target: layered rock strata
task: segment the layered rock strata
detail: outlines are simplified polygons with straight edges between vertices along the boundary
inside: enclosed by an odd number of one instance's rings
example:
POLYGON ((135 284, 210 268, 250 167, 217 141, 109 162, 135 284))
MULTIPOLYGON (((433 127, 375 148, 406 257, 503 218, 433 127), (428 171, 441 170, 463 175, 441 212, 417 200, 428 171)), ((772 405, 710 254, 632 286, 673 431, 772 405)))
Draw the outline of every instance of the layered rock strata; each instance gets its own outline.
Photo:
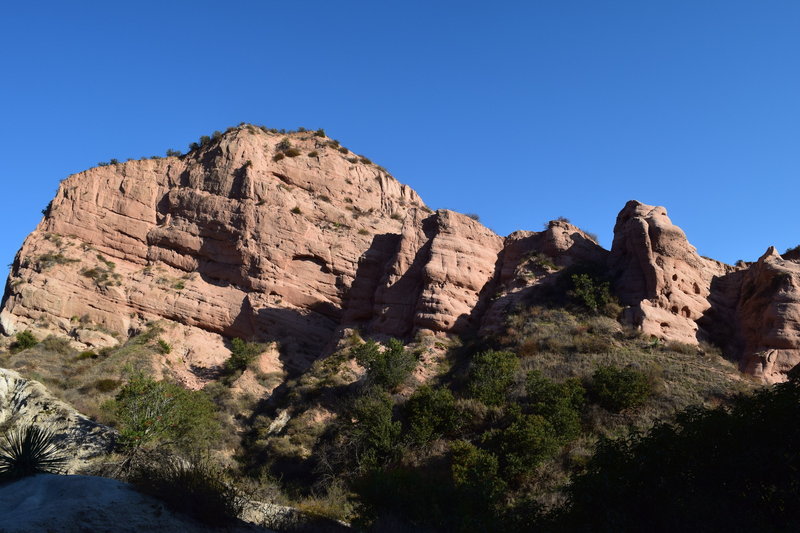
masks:
POLYGON ((656 338, 694 344, 703 340, 721 341, 747 372, 775 381, 797 362, 797 262, 771 253, 752 265, 734 267, 700 256, 663 208, 630 201, 618 215, 611 252, 600 247, 591 236, 565 221, 554 221, 542 232, 515 232, 504 239, 469 217, 448 210, 430 211, 415 192, 366 159, 311 131, 283 135, 243 124, 181 157, 134 161, 94 168, 65 179, 37 229, 26 239, 13 264, 0 313, 0 325, 7 335, 23 329, 70 336, 79 347, 112 345, 141 330, 152 320, 168 321, 186 330, 171 337, 186 356, 171 362, 181 382, 203 385, 193 369, 199 361, 217 365, 226 356, 202 352, 222 349, 224 338, 276 341, 281 349, 269 366, 275 372, 303 370, 332 347, 343 330, 358 327, 365 334, 411 338, 419 332, 438 334, 491 333, 501 331, 507 315, 557 279, 559 269, 586 262, 609 272, 628 321, 656 338))

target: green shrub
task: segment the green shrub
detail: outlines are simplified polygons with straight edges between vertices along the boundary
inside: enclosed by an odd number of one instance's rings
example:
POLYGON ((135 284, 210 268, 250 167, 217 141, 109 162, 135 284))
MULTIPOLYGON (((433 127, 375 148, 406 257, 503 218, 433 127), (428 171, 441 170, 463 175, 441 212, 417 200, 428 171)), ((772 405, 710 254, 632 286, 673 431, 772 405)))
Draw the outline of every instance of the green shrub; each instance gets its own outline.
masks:
POLYGON ((178 150, 168 149, 166 151, 166 156, 169 157, 179 157, 183 155, 181 151, 178 150))
POLYGON ((61 253, 51 253, 53 252, 40 255, 36 260, 36 264, 41 271, 46 270, 56 265, 61 265, 79 262, 79 259, 72 259, 68 258, 61 253))
POLYGON ((317 137, 325 137, 326 135, 325 130, 321 128, 317 130, 316 130, 314 134, 317 137))
POLYGON ((120 380, 110 379, 98 379, 94 384, 94 388, 99 392, 110 392, 118 388, 121 384, 120 380))
POLYGON ((480 221, 480 217, 478 214, 474 213, 465 213, 465 217, 466 216, 471 219, 476 221, 480 221))
POLYGON ((543 416, 524 414, 517 408, 512 408, 509 415, 510 421, 506 428, 490 430, 482 436, 482 444, 496 455, 500 460, 501 471, 505 480, 518 483, 525 477, 531 474, 537 466, 556 452, 560 446, 560 439, 554 427, 543 416))
POLYGON ((393 420, 393 401, 387 392, 376 389, 370 389, 366 394, 357 398, 353 404, 351 418, 353 420, 350 431, 350 435, 355 445, 356 455, 359 466, 365 469, 369 469, 381 464, 386 464, 395 458, 398 442, 402 429, 401 423, 393 420))
POLYGON ((593 399, 603 407, 613 412, 617 412, 642 405, 651 394, 652 388, 648 378, 643 372, 630 368, 619 368, 608 365, 604 365, 597 368, 592 375, 590 387, 590 392, 593 399))
POLYGON ((640 531, 643 524, 651 524, 659 531, 797 531, 800 527, 800 516, 796 511, 800 490, 797 473, 800 466, 800 455, 797 444, 800 440, 800 383, 790 382, 762 388, 754 394, 736 397, 730 406, 711 409, 693 406, 677 414, 673 422, 658 424, 645 434, 634 434, 626 438, 602 441, 583 474, 574 477, 567 493, 568 501, 563 515, 552 531, 640 531))
POLYGON ((416 390, 404 406, 408 425, 407 435, 412 442, 418 445, 423 445, 438 438, 450 434, 458 428, 460 422, 456 408, 454 395, 447 389, 441 388, 435 389, 429 386, 425 385, 416 390))
MULTIPOLYGON (((457 441, 451 447, 451 473, 453 482, 465 511, 476 518, 488 518, 491 522, 491 518, 495 513, 495 506, 505 493, 507 489, 507 483, 500 474, 499 460, 497 456, 466 441, 457 441)), ((475 531, 483 530, 480 528, 475 531)))
POLYGON ((290 148, 284 151, 286 156, 292 158, 297 157, 301 155, 301 151, 295 148, 290 148))
POLYGON ((291 209, 291 212, 295 214, 302 214, 302 212, 299 206, 295 206, 295 207, 291 209))
POLYGON ((157 346, 158 352, 165 355, 170 353, 172 351, 172 347, 169 343, 164 340, 160 338, 157 341, 157 346))
POLYGON ((318 157, 319 155, 320 154, 316 151, 312 151, 308 153, 308 157, 318 157))
POLYGON ((581 428, 581 418, 580 413, 585 401, 585 389, 578 379, 572 378, 560 383, 556 383, 544 377, 538 369, 528 373, 525 387, 530 413, 542 416, 552 425, 556 432, 559 442, 563 444, 577 437, 581 428))
POLYGON ((76 356, 75 359, 77 361, 88 359, 96 359, 98 358, 98 354, 91 350, 85 350, 87 351, 83 351, 76 356))
POLYGON ((129 381, 106 407, 116 419, 120 445, 131 454, 145 446, 168 442, 180 448, 189 449, 206 445, 219 431, 219 424, 215 416, 215 406, 203 391, 189 391, 177 385, 163 381, 156 381, 140 374, 133 377, 129 381))
POLYGON ((575 302, 593 312, 597 312, 614 301, 610 291, 610 286, 608 282, 602 282, 587 274, 573 274, 571 277, 573 287, 569 294, 575 302))
POLYGON ((349 152, 349 150, 347 148, 343 147, 339 147, 338 150, 340 152, 344 154, 350 153, 349 152))
POLYGON ((264 346, 260 344, 247 342, 239 338, 234 338, 231 342, 231 355, 225 363, 225 369, 230 373, 238 371, 243 371, 254 361, 256 357, 264 351, 264 346))
POLYGON ((164 501, 170 508, 189 515, 204 523, 215 526, 221 526, 236 520, 244 509, 245 499, 235 487, 225 481, 222 470, 205 460, 197 460, 187 461, 176 458, 166 460, 154 461, 136 468, 130 475, 130 480, 136 489, 164 501))
POLYGON ((277 162, 285 158, 285 155, 282 153, 277 153, 272 157, 272 161, 277 162))
POLYGON ((411 351, 406 350, 402 342, 396 339, 389 339, 384 350, 381 350, 379 345, 373 341, 368 341, 361 345, 352 348, 350 354, 356 359, 358 363, 366 369, 366 380, 368 384, 375 385, 384 389, 393 390, 405 382, 416 367, 417 359, 411 351))
POLYGON ((25 330, 21 332, 18 332, 15 337, 15 341, 10 345, 11 351, 14 352, 25 350, 33 347, 37 345, 39 341, 30 330, 25 330))
POLYGON ((61 473, 66 466, 67 460, 56 443, 54 434, 50 431, 33 425, 22 427, 17 427, 6 432, 0 445, 0 481, 9 481, 40 473, 61 473))
POLYGON ((278 143, 276 145, 275 149, 280 152, 284 152, 292 148, 292 144, 288 138, 284 138, 278 143))
POLYGON ((488 405, 501 405, 505 400, 509 389, 513 383, 515 373, 519 365, 519 358, 513 352, 488 350, 477 354, 473 358, 468 381, 468 391, 471 397, 475 398, 488 405))
POLYGON ((40 342, 40 347, 49 352, 64 355, 70 355, 74 353, 74 351, 68 339, 63 337, 58 337, 54 335, 50 335, 40 342))

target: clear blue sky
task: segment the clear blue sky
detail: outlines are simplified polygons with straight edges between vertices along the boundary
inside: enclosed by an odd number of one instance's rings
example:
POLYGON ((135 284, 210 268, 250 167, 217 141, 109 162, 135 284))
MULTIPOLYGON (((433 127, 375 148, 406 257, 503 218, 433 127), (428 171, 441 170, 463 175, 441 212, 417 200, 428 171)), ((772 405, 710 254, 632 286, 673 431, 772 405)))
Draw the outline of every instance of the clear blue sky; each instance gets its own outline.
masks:
POLYGON ((368 156, 418 191, 431 207, 478 213, 485 224, 503 236, 516 229, 540 230, 545 221, 562 215, 597 235, 608 248, 616 215, 628 199, 666 206, 673 221, 682 227, 701 254, 729 262, 755 259, 772 243, 781 250, 799 243, 800 142, 800 1, 734 0, 444 2, 310 1, 159 1, 132 2, 84 1, 6 2, 0 15, 0 178, 2 182, 0 260, 10 264, 23 239, 37 224, 60 179, 111 158, 139 158, 185 148, 198 137, 245 121, 278 128, 321 127, 354 151, 368 156))

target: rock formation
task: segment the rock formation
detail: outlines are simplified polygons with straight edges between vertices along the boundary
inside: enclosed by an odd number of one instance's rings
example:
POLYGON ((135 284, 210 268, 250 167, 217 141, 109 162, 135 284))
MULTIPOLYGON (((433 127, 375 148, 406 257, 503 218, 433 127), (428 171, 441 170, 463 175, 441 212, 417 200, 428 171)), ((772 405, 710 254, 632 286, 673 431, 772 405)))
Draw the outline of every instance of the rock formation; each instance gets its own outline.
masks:
POLYGON ((665 209, 629 201, 617 217, 609 265, 612 275, 616 280, 616 293, 623 304, 629 306, 626 312, 629 320, 641 328, 645 334, 685 343, 696 343, 698 331, 697 321, 708 310, 712 279, 732 271, 732 267, 699 256, 680 228, 672 224, 665 209))
POLYGON ((16 372, 0 368, 0 429, 37 425, 53 432, 60 449, 64 451, 68 461, 66 468, 68 473, 78 472, 93 459, 109 453, 112 447, 115 432, 109 428, 90 420, 70 406, 52 396, 42 384, 22 377, 16 372))
POLYGON ((764 255, 747 270, 742 281, 737 312, 743 346, 741 365, 742 370, 771 382, 781 380, 786 373, 800 363, 800 262, 783 259, 771 246, 764 255))
POLYGON ((0 325, 7 335, 24 329, 70 336, 78 347, 111 345, 141 330, 151 320, 167 321, 184 330, 170 337, 182 355, 174 371, 184 383, 201 386, 196 367, 220 363, 225 337, 277 342, 280 349, 270 370, 301 371, 333 347, 344 330, 357 327, 365 334, 411 338, 420 331, 439 335, 500 331, 507 314, 532 297, 533 289, 553 283, 560 268, 587 262, 609 271, 627 321, 659 339, 693 344, 706 339, 725 343, 729 356, 740 358, 743 370, 775 381, 797 362, 798 262, 772 254, 753 265, 734 267, 700 256, 662 208, 630 201, 618 215, 611 252, 604 250, 589 235, 565 221, 554 221, 542 232, 515 232, 504 239, 470 218, 448 210, 430 211, 416 193, 367 159, 314 132, 280 134, 243 124, 179 157, 133 161, 94 168, 65 179, 38 228, 27 238, 14 262, 0 313, 0 325))

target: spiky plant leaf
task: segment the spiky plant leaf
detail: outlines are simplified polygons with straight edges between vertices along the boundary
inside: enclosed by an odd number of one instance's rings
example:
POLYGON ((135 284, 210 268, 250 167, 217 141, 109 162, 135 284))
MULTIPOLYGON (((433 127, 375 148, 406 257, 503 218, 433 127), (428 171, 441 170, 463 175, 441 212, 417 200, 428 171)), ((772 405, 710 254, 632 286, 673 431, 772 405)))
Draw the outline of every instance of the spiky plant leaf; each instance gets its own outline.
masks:
POLYGON ((0 446, 0 480, 5 481, 16 479, 39 473, 62 473, 67 463, 67 459, 58 448, 55 442, 55 436, 52 431, 32 425, 12 429, 6 432, 0 446))

